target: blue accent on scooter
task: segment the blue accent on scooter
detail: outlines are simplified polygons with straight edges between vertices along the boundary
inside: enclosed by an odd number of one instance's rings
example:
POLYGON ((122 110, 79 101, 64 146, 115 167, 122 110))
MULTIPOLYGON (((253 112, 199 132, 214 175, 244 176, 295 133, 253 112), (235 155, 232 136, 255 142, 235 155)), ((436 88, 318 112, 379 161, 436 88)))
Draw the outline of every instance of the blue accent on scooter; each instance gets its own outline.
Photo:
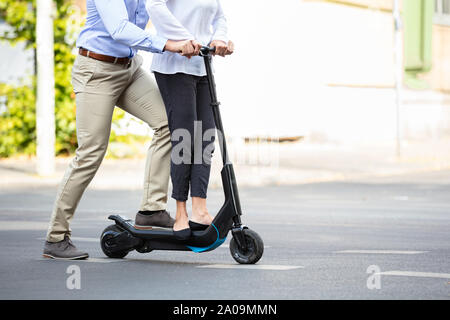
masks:
POLYGON ((218 247, 222 244, 223 244, 226 239, 226 237, 222 239, 219 238, 219 232, 217 228, 213 223, 212 225, 215 229, 217 233, 217 238, 215 242, 209 246, 205 247, 199 247, 187 246, 188 248, 194 252, 199 253, 212 250, 218 247))

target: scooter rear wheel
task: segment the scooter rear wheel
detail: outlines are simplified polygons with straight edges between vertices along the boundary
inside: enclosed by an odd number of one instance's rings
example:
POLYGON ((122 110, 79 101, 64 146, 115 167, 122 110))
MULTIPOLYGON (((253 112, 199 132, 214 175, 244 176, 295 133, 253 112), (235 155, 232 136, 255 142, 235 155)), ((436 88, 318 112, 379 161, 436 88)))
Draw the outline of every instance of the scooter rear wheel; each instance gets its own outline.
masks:
POLYGON ((248 229, 244 229, 243 231, 246 242, 247 247, 245 250, 241 247, 239 245, 235 238, 232 238, 230 242, 230 252, 235 261, 241 264, 254 264, 258 262, 263 255, 264 247, 263 241, 259 235, 255 231, 248 229))
POLYGON ((108 240, 114 237, 120 233, 124 231, 121 229, 116 225, 111 225, 104 229, 102 233, 101 238, 101 248, 105 255, 111 258, 115 258, 119 259, 123 258, 127 255, 129 251, 118 251, 114 250, 114 248, 109 245, 108 244, 108 240))

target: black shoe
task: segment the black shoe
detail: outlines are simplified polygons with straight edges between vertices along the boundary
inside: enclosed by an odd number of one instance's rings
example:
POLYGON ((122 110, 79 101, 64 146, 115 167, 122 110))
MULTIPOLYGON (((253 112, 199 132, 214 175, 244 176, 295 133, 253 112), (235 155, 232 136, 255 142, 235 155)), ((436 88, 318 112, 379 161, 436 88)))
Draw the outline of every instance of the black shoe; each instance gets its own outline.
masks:
POLYGON ((192 231, 201 231, 205 230, 210 226, 208 225, 202 224, 194 222, 190 220, 189 221, 189 226, 192 231))
POLYGON ((149 214, 145 214, 148 212, 138 212, 135 219, 135 228, 142 230, 150 230, 155 227, 169 228, 173 228, 174 223, 175 221, 166 210, 162 210, 149 214))
POLYGON ((174 235, 177 240, 183 241, 188 240, 191 236, 191 230, 190 228, 186 228, 186 229, 179 230, 177 231, 173 231, 174 235))

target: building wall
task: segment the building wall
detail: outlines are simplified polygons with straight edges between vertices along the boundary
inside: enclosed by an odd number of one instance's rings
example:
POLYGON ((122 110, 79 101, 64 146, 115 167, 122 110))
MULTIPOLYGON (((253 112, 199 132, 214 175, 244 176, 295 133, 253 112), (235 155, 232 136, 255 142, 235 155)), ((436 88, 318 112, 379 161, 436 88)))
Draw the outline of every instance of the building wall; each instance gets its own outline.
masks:
MULTIPOLYGON (((393 0, 327 0, 327 1, 357 6, 381 10, 392 10, 393 6, 393 0)), ((401 0, 400 1, 400 6, 403 1, 401 0)))
MULTIPOLYGON (((336 29, 343 33, 348 38, 339 37, 349 49, 344 55, 341 48, 336 48, 334 57, 330 57, 329 62, 328 83, 334 85, 371 87, 391 87, 395 84, 392 72, 393 64, 393 35, 391 14, 394 0, 306 0, 303 2, 327 2, 342 5, 342 8, 334 8, 335 17, 326 12, 328 23, 338 24, 341 17, 353 20, 358 29, 352 27, 351 23, 336 25, 336 29), (343 69, 348 70, 343 73, 343 69), (352 32, 354 37, 352 40, 352 32)), ((450 92, 450 26, 433 25, 433 45, 432 49, 433 59, 431 72, 418 76, 427 82, 432 89, 450 92)), ((329 42, 334 43, 338 33, 333 30, 329 30, 329 42)), ((73 0, 84 12, 86 0, 73 0)), ((320 26, 313 26, 320 32, 320 26)), ((404 0, 400 0, 401 7, 404 0)), ((332 45, 327 48, 331 49, 332 45)))
POLYGON ((432 88, 438 90, 450 93, 450 26, 435 25, 433 27, 432 64, 432 68, 430 72, 426 74, 420 75, 420 77, 428 82, 432 88))
MULTIPOLYGON (((388 58, 381 52, 388 52, 391 50, 393 35, 391 14, 393 5, 393 0, 315 0, 319 2, 326 2, 340 4, 347 8, 348 11, 360 10, 359 16, 369 16, 368 12, 372 12, 374 16, 378 11, 381 11, 380 15, 384 15, 384 18, 378 18, 389 28, 371 28, 369 24, 381 22, 381 21, 376 22, 374 18, 369 18, 366 24, 360 24, 368 38, 376 40, 380 46, 377 51, 377 56, 386 60, 380 64, 390 69, 388 58), (383 37, 386 41, 379 39, 383 37)), ((418 75, 419 78, 425 80, 429 85, 431 89, 450 92, 450 26, 434 24, 432 34, 432 70, 424 74, 418 75)), ((355 77, 351 80, 355 83, 341 83, 356 86, 364 86, 370 83, 375 86, 393 86, 393 81, 386 75, 382 83, 370 79, 362 80, 355 77)), ((404 0, 400 0, 400 8, 402 8, 402 4, 404 0)), ((379 65, 379 62, 374 62, 373 65, 379 65)))

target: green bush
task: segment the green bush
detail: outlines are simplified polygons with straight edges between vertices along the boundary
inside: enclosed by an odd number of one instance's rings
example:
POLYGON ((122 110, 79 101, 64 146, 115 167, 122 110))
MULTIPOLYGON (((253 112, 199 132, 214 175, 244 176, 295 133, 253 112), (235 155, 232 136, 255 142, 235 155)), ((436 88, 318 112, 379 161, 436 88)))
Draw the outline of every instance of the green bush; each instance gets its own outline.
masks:
POLYGON ((35 96, 34 89, 28 86, 14 87, 2 84, 0 84, 0 96, 6 97, 7 104, 7 108, 0 116, 0 157, 6 157, 17 153, 34 154, 36 149, 35 140, 35 96))
MULTIPOLYGON (((54 23, 55 91, 55 112, 56 142, 55 146, 57 155, 73 153, 77 146, 75 120, 75 102, 71 84, 71 70, 75 57, 73 53, 75 46, 75 39, 80 29, 83 18, 76 11, 70 0, 54 0, 56 8, 54 23)), ((0 110, 0 157, 7 157, 18 153, 30 155, 35 154, 36 146, 35 119, 35 105, 36 83, 34 75, 28 85, 13 86, 6 84, 0 84, 0 96, 5 100, 6 110, 0 110)), ((28 49, 35 49, 36 0, 0 0, 0 19, 5 21, 13 29, 0 34, 0 40, 7 41, 13 45, 23 41, 28 49)), ((123 110, 117 109, 112 120, 116 122, 124 117, 123 110)))

